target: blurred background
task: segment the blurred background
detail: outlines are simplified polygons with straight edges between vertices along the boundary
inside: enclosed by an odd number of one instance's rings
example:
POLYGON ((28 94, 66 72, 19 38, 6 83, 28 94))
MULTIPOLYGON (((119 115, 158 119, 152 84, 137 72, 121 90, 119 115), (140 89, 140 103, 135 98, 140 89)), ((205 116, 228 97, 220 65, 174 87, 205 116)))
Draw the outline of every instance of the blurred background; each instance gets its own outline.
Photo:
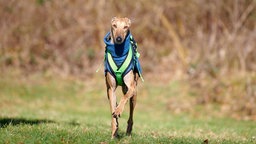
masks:
POLYGON ((176 95, 168 93, 169 87, 163 87, 170 84, 174 81, 179 83, 178 94, 182 93, 184 97, 170 97, 166 103, 166 108, 174 113, 197 111, 190 108, 194 105, 198 105, 211 109, 218 105, 217 113, 238 119, 256 120, 256 0, 250 0, 167 0, 132 0, 126 1, 108 0, 63 0, 59 1, 53 0, 0 0, 0 62, 1 78, 12 72, 21 77, 27 77, 35 74, 77 78, 86 83, 104 79, 103 66, 98 75, 95 71, 103 61, 104 49, 103 37, 110 30, 110 21, 114 16, 131 18, 132 22, 131 31, 138 44, 145 83, 140 85, 142 95, 147 95, 147 90, 155 87, 151 85, 149 89, 148 83, 160 84, 158 95, 176 95))

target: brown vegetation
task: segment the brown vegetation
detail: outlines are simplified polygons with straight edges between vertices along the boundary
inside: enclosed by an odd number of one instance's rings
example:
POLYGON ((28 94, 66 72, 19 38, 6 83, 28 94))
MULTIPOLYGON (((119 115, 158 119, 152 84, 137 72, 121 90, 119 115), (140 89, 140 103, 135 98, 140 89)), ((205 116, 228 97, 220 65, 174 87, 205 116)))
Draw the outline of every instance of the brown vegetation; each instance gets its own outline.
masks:
POLYGON ((238 113, 256 119, 256 7, 256 0, 227 0, 223 1, 207 0, 181 0, 177 1, 153 0, 122 1, 112 0, 108 1, 104 0, 64 0, 60 1, 46 0, 25 0, 21 1, 9 0, 0 0, 0 62, 1 72, 6 71, 10 68, 20 69, 28 73, 34 72, 51 73, 57 73, 61 75, 92 76, 102 60, 104 53, 103 37, 108 30, 110 21, 113 16, 126 16, 132 19, 132 32, 138 43, 141 54, 141 62, 143 67, 144 73, 149 80, 157 79, 164 82, 168 80, 181 78, 187 80, 192 88, 198 95, 198 103, 203 104, 215 102, 223 105, 230 112, 238 113))

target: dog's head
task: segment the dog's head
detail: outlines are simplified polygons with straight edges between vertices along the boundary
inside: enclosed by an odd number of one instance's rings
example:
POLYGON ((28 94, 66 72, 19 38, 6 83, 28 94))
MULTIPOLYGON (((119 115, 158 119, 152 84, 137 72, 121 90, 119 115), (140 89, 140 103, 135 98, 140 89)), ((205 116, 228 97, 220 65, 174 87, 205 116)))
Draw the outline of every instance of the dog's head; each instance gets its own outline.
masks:
POLYGON ((126 18, 122 18, 114 17, 113 19, 112 17, 111 24, 111 30, 113 42, 116 44, 121 44, 123 43, 125 39, 127 34, 128 34, 130 26, 131 26, 131 20, 125 17, 126 18))

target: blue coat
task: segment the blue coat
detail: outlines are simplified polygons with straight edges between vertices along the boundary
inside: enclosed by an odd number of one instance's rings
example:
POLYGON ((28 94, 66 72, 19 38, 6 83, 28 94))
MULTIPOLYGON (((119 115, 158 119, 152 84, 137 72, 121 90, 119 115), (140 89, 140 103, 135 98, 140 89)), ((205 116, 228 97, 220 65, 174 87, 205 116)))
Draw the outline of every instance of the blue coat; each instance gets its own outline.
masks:
POLYGON ((105 76, 108 71, 112 76, 116 77, 114 72, 109 63, 107 56, 106 55, 108 51, 111 55, 115 63, 118 68, 121 67, 121 66, 125 60, 129 51, 129 48, 132 47, 133 55, 133 57, 129 65, 124 72, 122 76, 122 78, 130 71, 132 70, 138 73, 141 78, 142 76, 142 71, 139 60, 137 49, 137 45, 132 36, 130 32, 127 35, 123 43, 121 44, 115 44, 111 43, 110 36, 111 33, 109 31, 104 38, 104 43, 106 44, 105 55, 105 59, 104 63, 105 69, 105 76))

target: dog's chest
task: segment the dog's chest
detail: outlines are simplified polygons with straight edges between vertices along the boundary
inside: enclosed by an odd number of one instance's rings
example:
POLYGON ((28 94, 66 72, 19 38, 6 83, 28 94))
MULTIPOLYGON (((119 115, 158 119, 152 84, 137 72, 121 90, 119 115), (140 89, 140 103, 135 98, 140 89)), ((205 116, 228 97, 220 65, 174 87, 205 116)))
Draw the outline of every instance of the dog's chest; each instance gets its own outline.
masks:
POLYGON ((125 46, 125 44, 121 44, 123 45, 108 45, 106 48, 106 49, 111 55, 113 59, 117 66, 119 66, 123 63, 127 56, 129 49, 129 45, 125 46))

